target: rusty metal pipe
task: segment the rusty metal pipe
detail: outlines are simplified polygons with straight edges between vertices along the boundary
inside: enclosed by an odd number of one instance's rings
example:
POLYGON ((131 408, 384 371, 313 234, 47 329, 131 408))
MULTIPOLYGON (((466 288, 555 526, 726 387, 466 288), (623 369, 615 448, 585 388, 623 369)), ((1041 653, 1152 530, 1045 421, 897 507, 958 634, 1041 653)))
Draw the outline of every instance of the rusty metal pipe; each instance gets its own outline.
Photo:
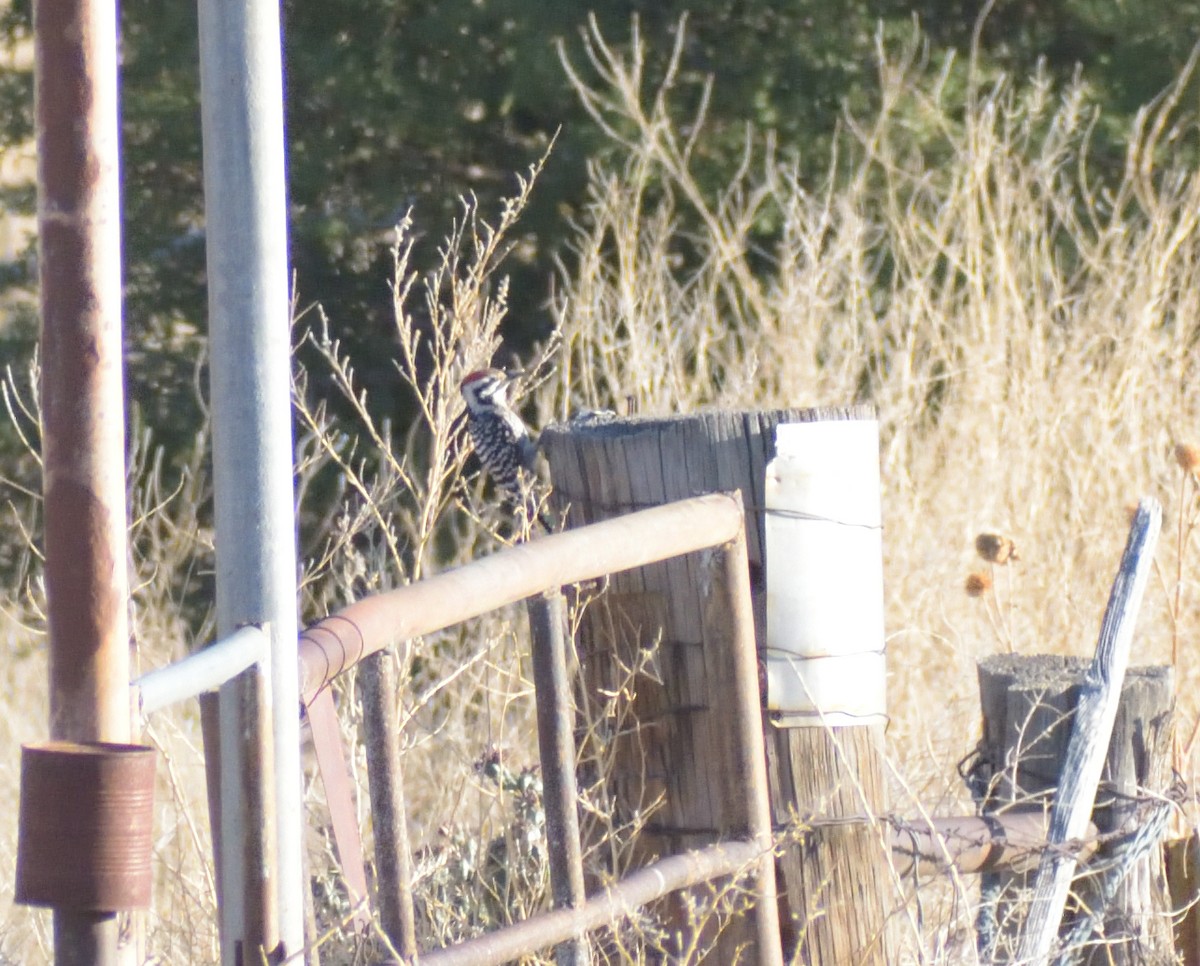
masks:
MULTIPOLYGON (((914 874, 925 875, 944 873, 950 865, 963 874, 1008 870, 1034 870, 1042 854, 1047 849, 1048 815, 1043 809, 1038 809, 979 816, 943 817, 907 821, 891 830, 891 845, 894 868, 899 876, 914 874)), ((1097 849, 1095 824, 1091 824, 1081 841, 1062 847, 1083 860, 1097 849)))
MULTIPOLYGON (((566 663, 564 626, 565 614, 562 594, 556 589, 527 600, 532 645, 532 663, 536 700, 537 722, 551 883, 555 908, 579 908, 586 900, 580 836, 573 713, 566 663)), ((591 961, 587 937, 576 937, 563 942, 556 950, 557 966, 586 966, 591 961)))
POLYGON ((411 851, 408 837, 403 775, 399 754, 399 729, 395 704, 397 687, 392 654, 386 650, 371 655, 360 667, 357 682, 363 713, 363 726, 376 862, 377 906, 382 928, 397 952, 411 961, 418 952, 412 887, 413 875, 411 851))
POLYGON ((762 854, 758 842, 727 842, 661 860, 629 875, 590 898, 577 909, 555 910, 452 947, 422 954, 419 960, 421 966, 497 966, 529 953, 584 935, 588 931, 634 915, 645 905, 674 891, 703 883, 722 876, 743 872, 754 874, 762 854))
POLYGON ((121 278, 117 134, 115 6, 102 0, 66 0, 35 5, 39 246, 46 577, 50 633, 50 731, 58 740, 127 742, 130 738, 123 387, 121 355, 121 278))
MULTIPOLYGON (((783 958, 778 908, 766 753, 747 548, 744 530, 740 529, 734 539, 713 551, 709 561, 710 594, 705 621, 715 639, 728 641, 725 647, 714 649, 716 679, 728 682, 728 736, 724 739, 729 760, 727 777, 732 789, 725 806, 736 810, 730 819, 745 828, 730 829, 734 835, 748 837, 758 848, 754 880, 754 961, 763 966, 782 966, 783 958)), ((741 498, 736 499, 740 517, 741 498)))
POLYGON ((726 494, 712 494, 653 508, 525 543, 424 580, 361 600, 309 627, 302 633, 299 650, 301 693, 305 702, 340 673, 366 656, 396 642, 435 631, 559 586, 587 581, 734 540, 744 521, 739 501, 726 494))
MULTIPOLYGON (((34 4, 35 96, 38 173, 39 286, 41 337, 46 584, 50 640, 49 683, 51 737, 63 740, 129 742, 130 736, 123 388, 121 357, 121 251, 115 3, 110 0, 62 0, 34 4)), ((60 964, 109 962, 117 956, 118 939, 114 914, 55 911, 55 961, 60 964)))

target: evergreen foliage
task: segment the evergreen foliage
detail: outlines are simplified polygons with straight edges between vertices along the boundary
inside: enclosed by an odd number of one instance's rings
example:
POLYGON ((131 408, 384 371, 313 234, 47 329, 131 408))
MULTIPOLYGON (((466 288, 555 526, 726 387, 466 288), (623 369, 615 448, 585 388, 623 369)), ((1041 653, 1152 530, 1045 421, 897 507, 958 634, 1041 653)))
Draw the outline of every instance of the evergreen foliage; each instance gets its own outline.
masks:
MULTIPOLYGON (((571 222, 585 217, 588 166, 615 148, 567 81, 564 60, 589 80, 587 20, 618 50, 639 37, 647 52, 645 86, 651 91, 662 78, 681 29, 686 31, 668 111, 684 126, 703 108, 704 132, 692 147, 693 174, 715 193, 742 164, 747 135, 773 138, 778 156, 817 184, 829 173, 830 147, 844 117, 876 109, 881 95, 877 43, 908 43, 919 24, 926 58, 945 67, 940 98, 963 98, 969 68, 1024 81, 1040 68, 1044 81, 1059 85, 1079 73, 1101 111, 1091 158, 1120 171, 1124 150, 1105 140, 1178 74, 1200 32, 1200 2, 1071 2, 988 5, 961 0, 828 3, 824 0, 750 4, 727 0, 655 3, 614 0, 591 12, 585 3, 528 4, 510 0, 331 0, 318 4, 286 0, 284 10, 292 258, 300 305, 322 301, 378 406, 403 413, 405 404, 393 368, 389 243, 395 223, 412 208, 427 235, 440 238, 458 213, 458 197, 472 194, 486 211, 514 189, 514 178, 557 140, 506 266, 512 278, 506 352, 521 354, 549 329, 548 294, 571 222)), ((193 377, 205 325, 203 219, 196 6, 125 0, 121 8, 127 318, 131 408, 168 445, 189 440, 200 418, 193 377)), ((32 132, 32 81, 29 67, 0 70, 0 148, 29 140, 32 132)), ((28 36, 31 0, 15 0, 0 22, 9 46, 28 36)), ((26 354, 34 332, 30 324, 7 327, 8 358, 26 354)), ((0 270, 0 285, 29 287, 32 257, 0 270)), ((33 211, 33 192, 17 187, 0 198, 11 210, 33 211)), ((915 140, 923 140, 921 111, 901 104, 915 140)), ((758 229, 768 237, 776 227, 765 214, 758 229)))

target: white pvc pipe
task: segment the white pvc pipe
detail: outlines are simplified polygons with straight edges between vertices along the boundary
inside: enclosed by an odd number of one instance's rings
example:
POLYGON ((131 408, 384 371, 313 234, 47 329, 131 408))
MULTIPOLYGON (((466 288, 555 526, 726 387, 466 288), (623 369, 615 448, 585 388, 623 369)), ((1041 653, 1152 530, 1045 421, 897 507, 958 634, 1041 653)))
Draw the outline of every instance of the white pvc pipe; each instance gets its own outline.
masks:
POLYGON ((886 675, 884 641, 878 424, 873 420, 833 420, 782 425, 777 428, 777 457, 766 468, 767 671, 769 709, 784 713, 789 724, 862 725, 886 720, 886 675))
MULTIPOLYGON (((290 398, 290 318, 279 0, 199 0, 200 53, 209 300, 217 566, 216 589, 218 636, 226 637, 245 624, 270 625, 267 704, 272 708, 273 770, 261 779, 272 783, 278 815, 277 870, 265 870, 277 891, 280 939, 288 956, 303 947, 302 805, 297 661, 296 566, 290 398)), ((236 844, 241 838, 237 808, 222 808, 224 862, 238 863, 236 844)), ((237 753, 225 754, 229 734, 222 735, 222 802, 236 803, 237 753)), ((220 711, 222 729, 253 733, 239 718, 225 688, 220 711)), ((223 911, 222 961, 232 963, 235 918, 223 911)), ((227 889, 242 878, 239 868, 223 869, 227 889)))
POLYGON ((241 672, 266 658, 268 641, 266 636, 259 627, 251 625, 241 628, 232 635, 201 649, 178 661, 140 676, 131 684, 136 693, 138 711, 144 718, 163 708, 218 688, 241 672))

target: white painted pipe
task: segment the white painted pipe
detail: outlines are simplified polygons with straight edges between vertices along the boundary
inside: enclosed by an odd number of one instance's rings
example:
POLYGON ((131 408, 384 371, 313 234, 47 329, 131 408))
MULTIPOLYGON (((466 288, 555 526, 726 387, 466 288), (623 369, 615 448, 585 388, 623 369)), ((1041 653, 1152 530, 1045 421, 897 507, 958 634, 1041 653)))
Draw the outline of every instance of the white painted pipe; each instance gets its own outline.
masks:
POLYGON ((861 725, 886 721, 886 668, 884 650, 881 522, 878 425, 874 420, 834 420, 780 425, 776 432, 776 457, 766 468, 767 649, 768 709, 779 712, 789 725, 861 725))
POLYGON ((222 959, 232 965, 239 928, 237 886, 246 870, 275 892, 279 938, 288 957, 302 950, 304 937, 303 819, 297 662, 297 571, 293 503, 290 374, 291 347, 280 9, 279 0, 199 0, 199 34, 213 429, 217 633, 226 637, 245 624, 270 625, 270 652, 264 668, 269 687, 258 710, 271 715, 270 738, 274 748, 246 750, 265 773, 256 778, 271 785, 277 816, 276 869, 247 870, 239 844, 243 836, 240 813, 241 743, 259 739, 261 722, 244 721, 233 688, 223 688, 220 695, 223 901, 222 959))
POLYGON ((140 715, 146 717, 161 709, 218 688, 238 674, 255 664, 263 661, 267 653, 267 637, 259 627, 251 625, 240 629, 230 636, 201 649, 178 661, 146 673, 132 682, 140 715))

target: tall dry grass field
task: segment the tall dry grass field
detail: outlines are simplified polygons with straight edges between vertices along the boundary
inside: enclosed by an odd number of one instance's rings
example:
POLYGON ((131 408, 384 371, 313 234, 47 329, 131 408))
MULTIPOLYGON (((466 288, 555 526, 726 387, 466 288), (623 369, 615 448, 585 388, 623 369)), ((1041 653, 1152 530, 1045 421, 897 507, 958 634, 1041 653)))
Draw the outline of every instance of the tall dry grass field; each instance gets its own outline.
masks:
MULTIPOLYGON (((1134 663, 1178 662, 1184 738, 1196 717, 1200 547, 1180 548, 1180 514, 1195 524, 1198 486, 1176 460, 1177 444, 1200 444, 1200 177, 1191 165, 1196 126, 1169 91, 1129 130, 1125 172, 1104 180, 1089 167, 1090 112, 1083 89, 1055 90, 1041 78, 982 85, 950 98, 950 71, 922 63, 915 48, 881 57, 884 99, 875 117, 849 120, 828 180, 803 182, 765 141, 748 140, 744 167, 719 195, 700 189, 691 160, 705 136, 702 117, 684 131, 667 121, 672 85, 647 90, 637 54, 623 59, 593 35, 591 85, 573 74, 580 93, 619 145, 618 160, 597 168, 557 291, 558 332, 533 364, 524 406, 535 423, 564 418, 577 407, 633 403, 640 413, 873 402, 880 417, 894 808, 901 814, 969 809, 955 766, 977 739, 976 659, 999 650, 1090 655, 1134 501, 1149 494, 1166 507, 1158 569, 1139 621, 1134 663), (977 558, 973 541, 984 530, 1013 538, 1020 559, 994 568, 977 558), (974 598, 963 589, 969 572, 982 572, 990 587, 974 598)), ((463 371, 492 359, 505 307, 502 255, 528 184, 501 213, 466 210, 439 274, 419 279, 408 271, 410 225, 397 232, 397 377, 410 383, 421 414, 408 432, 372 421, 364 404, 353 424, 334 422, 302 370, 297 383, 299 493, 338 487, 336 506, 306 540, 305 620, 358 595, 480 555, 511 535, 465 467, 456 383, 463 371)), ((404 758, 418 864, 421 929, 429 942, 444 942, 534 910, 546 897, 526 648, 517 611, 414 643, 401 655, 404 758)), ((149 919, 149 950, 166 963, 213 961, 215 916, 196 709, 184 708, 155 720, 147 737, 162 749, 156 905, 149 919)), ((210 568, 212 547, 194 512, 208 490, 201 458, 182 480, 164 480, 148 445, 134 448, 136 608, 140 665, 156 666, 206 638, 209 628, 179 614, 210 568)), ((35 557, 24 582, 8 590, 4 698, 0 705, 5 797, 0 860, 14 866, 18 742, 43 735, 45 658, 35 557)), ((906 957, 950 964, 971 956, 969 884, 950 889, 950 901, 900 913, 906 957)), ((8 876, 0 876, 0 962, 35 963, 47 957, 47 918, 9 905, 8 876)), ((319 916, 330 925, 346 912, 325 832, 321 790, 312 786, 310 850, 319 916)), ((298 311, 297 333, 315 347, 323 384, 349 401, 359 399, 353 371, 314 310, 298 311)), ((326 962, 350 962, 361 943, 336 929, 324 946, 326 962)), ((9 492, 11 520, 36 527, 36 496, 9 492)), ((358 728, 353 680, 339 694, 347 741, 358 728)), ((605 860, 617 863, 630 830, 611 828, 605 860)), ((604 824, 604 790, 591 788, 587 821, 604 824)), ((649 928, 625 950, 630 959, 657 941, 649 928)), ((361 751, 352 764, 365 788, 361 751)))

